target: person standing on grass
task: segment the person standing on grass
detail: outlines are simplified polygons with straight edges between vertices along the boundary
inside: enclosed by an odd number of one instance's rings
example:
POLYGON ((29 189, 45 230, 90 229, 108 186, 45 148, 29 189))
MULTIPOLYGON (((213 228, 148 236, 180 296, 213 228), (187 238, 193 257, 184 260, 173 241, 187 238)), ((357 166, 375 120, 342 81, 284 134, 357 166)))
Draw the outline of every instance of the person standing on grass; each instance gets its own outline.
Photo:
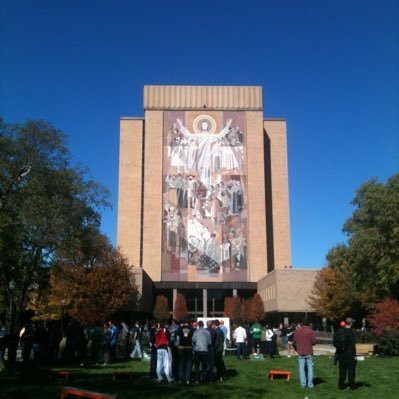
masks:
POLYGON ((214 381, 215 353, 215 345, 216 335, 214 321, 212 320, 208 320, 207 322, 207 326, 206 330, 209 331, 211 338, 211 343, 208 348, 208 381, 214 381))
POLYGON ((352 330, 355 322, 355 320, 349 317, 345 321, 345 327, 337 331, 333 338, 333 345, 337 348, 337 352, 339 367, 339 375, 338 386, 340 390, 345 389, 345 383, 346 377, 348 374, 348 380, 351 391, 356 389, 355 379, 356 359, 356 345, 355 336, 352 330))
POLYGON ((130 355, 130 356, 133 360, 137 354, 138 355, 138 359, 142 360, 142 352, 141 347, 142 331, 141 326, 139 321, 136 321, 136 322, 131 332, 132 337, 132 341, 134 345, 134 347, 130 355))
POLYGON ((204 324, 201 319, 198 323, 198 329, 194 333, 192 340, 193 345, 194 361, 194 368, 195 378, 197 385, 202 379, 202 382, 205 382, 207 377, 208 371, 208 349, 211 344, 211 336, 208 330, 204 329, 204 324), (202 368, 202 378, 200 378, 200 363, 202 368))
POLYGON ((275 350, 276 335, 275 334, 272 327, 266 326, 266 352, 272 359, 274 358, 275 350))
POLYGON ((225 354, 225 352, 227 344, 227 336, 228 332, 227 328, 224 324, 224 321, 222 320, 220 320, 220 329, 223 333, 224 337, 224 344, 223 342, 224 347, 223 352, 223 357, 225 354))
POLYGON ((251 326, 250 331, 252 338, 252 345, 253 355, 259 355, 260 347, 260 342, 262 331, 262 327, 257 318, 256 318, 253 325, 251 326))
POLYGON ((280 333, 281 341, 283 349, 288 349, 287 342, 288 341, 287 337, 288 329, 288 325, 286 324, 282 325, 280 325, 280 333))
POLYGON ((295 324, 292 323, 287 330, 287 334, 286 332, 287 338, 287 357, 290 357, 295 355, 295 350, 293 346, 294 342, 294 337, 296 329, 296 328, 295 324))
POLYGON ((243 360, 245 357, 245 346, 247 338, 246 330, 242 327, 242 322, 239 322, 239 326, 235 329, 233 336, 237 350, 237 360, 240 360, 242 354, 243 360))
POLYGON ((130 333, 128 325, 123 321, 121 321, 121 325, 122 349, 121 347, 124 359, 128 359, 130 346, 130 333))
POLYGON ((309 325, 306 319, 302 324, 301 328, 296 331, 294 337, 294 345, 298 354, 299 367, 300 381, 302 387, 313 388, 313 366, 314 362, 313 357, 313 347, 316 343, 316 336, 313 330, 309 329, 309 325), (307 376, 306 374, 305 365, 307 369, 307 376))
POLYGON ((150 379, 154 379, 157 378, 157 372, 156 374, 157 366, 157 349, 155 345, 155 340, 156 334, 158 330, 161 326, 153 320, 150 325, 149 332, 149 345, 151 350, 150 355, 150 366, 149 375, 150 379))
POLYGON ((116 349, 118 341, 118 333, 119 331, 116 325, 111 321, 109 321, 109 327, 111 331, 110 350, 109 350, 111 362, 116 360, 116 349))
POLYGON ((171 372, 171 364, 169 360, 168 347, 170 339, 170 333, 163 322, 160 325, 160 326, 155 335, 155 346, 157 349, 157 368, 156 370, 158 383, 162 383, 164 376, 165 376, 170 384, 174 382, 171 372))
POLYGON ((111 329, 108 323, 105 323, 103 327, 104 339, 102 349, 102 355, 103 365, 105 366, 109 364, 110 362, 110 349, 112 333, 111 329))
POLYGON ((192 343, 192 338, 194 333, 194 329, 193 329, 188 321, 184 321, 181 326, 178 333, 179 338, 178 343, 179 341, 178 353, 179 351, 179 382, 188 384, 190 383, 192 368, 192 358, 193 354, 192 343))
POLYGON ((217 372, 217 379, 223 381, 227 380, 227 373, 223 358, 224 344, 224 334, 220 327, 221 327, 219 320, 214 320, 215 332, 215 364, 217 372))

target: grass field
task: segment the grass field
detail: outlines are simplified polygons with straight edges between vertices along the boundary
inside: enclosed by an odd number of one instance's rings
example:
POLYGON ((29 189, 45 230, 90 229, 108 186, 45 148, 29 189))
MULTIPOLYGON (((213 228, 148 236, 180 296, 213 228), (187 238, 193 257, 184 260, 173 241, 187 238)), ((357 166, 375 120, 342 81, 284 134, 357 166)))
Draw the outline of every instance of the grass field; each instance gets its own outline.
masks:
POLYGON ((357 391, 350 391, 348 387, 344 392, 337 389, 338 368, 334 366, 330 357, 318 356, 315 361, 315 386, 312 390, 300 388, 297 359, 283 357, 274 359, 237 361, 234 357, 226 357, 225 361, 229 377, 227 381, 196 385, 160 384, 148 378, 149 363, 136 361, 123 362, 104 367, 100 366, 86 367, 65 367, 61 370, 71 370, 72 379, 68 382, 58 379, 49 382, 49 371, 57 368, 35 367, 18 369, 15 376, 0 375, 0 398, 9 399, 43 399, 58 398, 62 387, 66 385, 102 392, 118 394, 118 399, 137 398, 220 398, 258 399, 265 398, 304 399, 353 398, 382 399, 399 398, 399 358, 367 358, 357 364, 357 391), (267 376, 269 369, 291 370, 291 380, 268 380, 267 376), (119 371, 135 371, 135 378, 130 382, 126 378, 112 382, 112 372, 119 371))

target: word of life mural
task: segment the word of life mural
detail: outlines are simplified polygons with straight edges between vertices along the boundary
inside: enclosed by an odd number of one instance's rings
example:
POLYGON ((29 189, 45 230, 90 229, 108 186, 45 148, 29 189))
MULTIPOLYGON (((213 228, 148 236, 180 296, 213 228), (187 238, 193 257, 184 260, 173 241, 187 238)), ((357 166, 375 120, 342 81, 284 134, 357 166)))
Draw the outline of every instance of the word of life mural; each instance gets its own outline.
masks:
POLYGON ((247 204, 245 154, 245 114, 241 112, 214 112, 207 115, 192 111, 170 111, 164 113, 163 195, 163 227, 162 280, 171 281, 247 281, 247 204))

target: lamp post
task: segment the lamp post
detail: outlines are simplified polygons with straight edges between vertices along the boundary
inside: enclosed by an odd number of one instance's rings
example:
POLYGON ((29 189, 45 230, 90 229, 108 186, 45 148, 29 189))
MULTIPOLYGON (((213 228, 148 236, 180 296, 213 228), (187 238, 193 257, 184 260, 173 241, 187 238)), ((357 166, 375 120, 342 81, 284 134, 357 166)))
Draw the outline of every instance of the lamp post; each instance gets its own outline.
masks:
POLYGON ((14 313, 13 300, 13 296, 15 288, 15 283, 13 279, 11 280, 10 280, 8 285, 9 303, 9 320, 8 327, 9 333, 12 333, 13 325, 14 313))
POLYGON ((65 301, 63 298, 60 303, 61 305, 61 321, 62 335, 64 335, 64 311, 65 301))

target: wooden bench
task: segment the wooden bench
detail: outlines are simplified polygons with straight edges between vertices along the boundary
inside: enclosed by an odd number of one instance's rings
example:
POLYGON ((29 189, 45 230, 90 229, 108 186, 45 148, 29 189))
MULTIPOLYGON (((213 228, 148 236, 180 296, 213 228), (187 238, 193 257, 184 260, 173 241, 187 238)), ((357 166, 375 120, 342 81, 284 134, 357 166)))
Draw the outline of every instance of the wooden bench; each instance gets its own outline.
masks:
POLYGON ((356 346, 356 354, 359 355, 366 355, 371 356, 374 354, 375 350, 376 344, 370 343, 357 343, 356 346))
POLYGON ((127 377, 129 380, 130 381, 132 380, 134 373, 129 371, 117 371, 113 372, 113 381, 116 381, 119 377, 123 378, 127 377))
POLYGON ((270 370, 268 376, 272 381, 275 377, 281 378, 280 377, 289 381, 290 379, 291 372, 287 371, 279 370, 270 370))
POLYGON ((65 399, 70 397, 71 396, 93 399, 117 399, 117 395, 111 394, 107 394, 96 392, 86 390, 78 388, 72 387, 64 387, 62 391, 61 392, 60 399, 65 399))
POLYGON ((50 372, 49 377, 49 381, 56 377, 62 377, 66 380, 69 380, 70 372, 70 371, 63 370, 61 371, 56 371, 50 372))

